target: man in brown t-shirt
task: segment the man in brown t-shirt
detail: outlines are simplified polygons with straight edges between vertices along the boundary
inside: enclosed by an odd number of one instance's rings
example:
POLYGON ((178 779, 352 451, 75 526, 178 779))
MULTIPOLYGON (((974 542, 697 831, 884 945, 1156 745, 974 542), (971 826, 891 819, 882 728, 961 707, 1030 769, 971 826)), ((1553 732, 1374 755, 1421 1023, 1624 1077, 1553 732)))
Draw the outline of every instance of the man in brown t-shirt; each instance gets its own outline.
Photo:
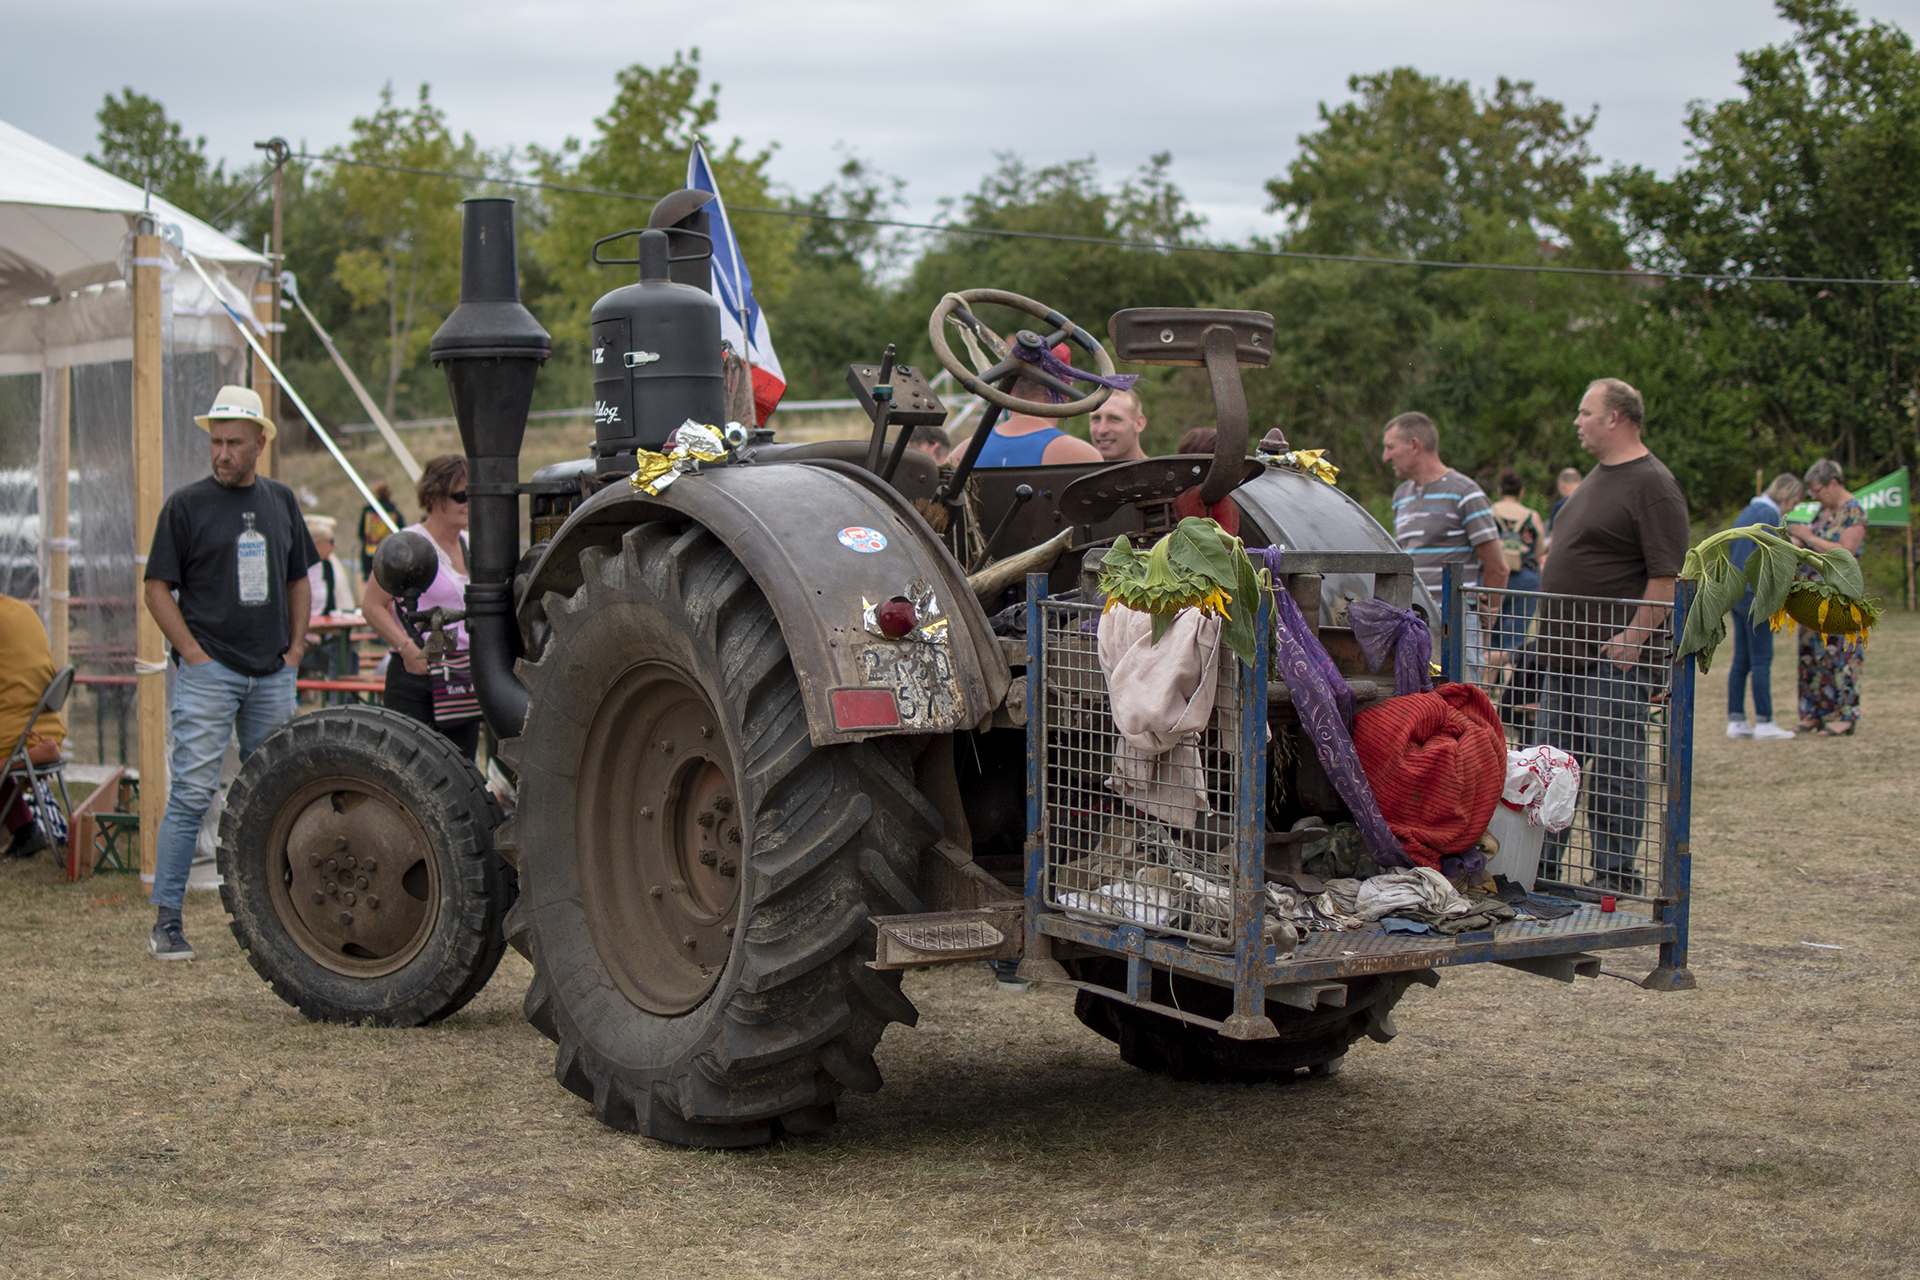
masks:
MULTIPOLYGON (((1557 514, 1552 552, 1542 576, 1541 656, 1546 667, 1538 740, 1568 750, 1581 760, 1595 888, 1636 895, 1644 891, 1643 872, 1656 864, 1658 850, 1642 855, 1647 770, 1646 713, 1663 659, 1675 585, 1691 538, 1685 498, 1670 471, 1648 450, 1641 437, 1644 409, 1641 394, 1620 379, 1606 378, 1590 384, 1574 420, 1581 444, 1599 463, 1557 514)), ((1541 873, 1559 879, 1568 833, 1549 834, 1541 873)))

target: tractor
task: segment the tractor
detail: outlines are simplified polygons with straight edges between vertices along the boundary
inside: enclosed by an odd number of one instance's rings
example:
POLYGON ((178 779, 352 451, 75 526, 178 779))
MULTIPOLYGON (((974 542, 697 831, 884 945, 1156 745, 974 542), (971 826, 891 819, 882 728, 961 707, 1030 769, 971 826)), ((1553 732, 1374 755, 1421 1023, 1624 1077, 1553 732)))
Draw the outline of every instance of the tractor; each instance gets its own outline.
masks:
POLYGON ((1598 968, 1583 947, 1661 944, 1668 971, 1684 975, 1685 895, 1665 888, 1642 914, 1520 939, 1487 937, 1285 958, 1262 935, 1250 895, 1298 829, 1342 812, 1310 750, 1284 752, 1286 707, 1252 665, 1231 663, 1208 748, 1217 799, 1207 829, 1170 834, 1235 894, 1210 937, 1065 903, 1072 869, 1117 807, 1101 786, 1100 669, 1085 660, 1100 613, 1097 573, 1117 536, 1150 541, 1173 527, 1180 495, 1232 505, 1246 547, 1282 550, 1277 577, 1363 698, 1392 695, 1367 677, 1343 612, 1354 599, 1378 597, 1447 621, 1387 532, 1351 496, 1277 459, 1289 446, 1273 432, 1253 456, 1240 370, 1270 361, 1275 325, 1264 313, 1151 308, 1115 314, 1108 333, 1122 360, 1205 368, 1216 404, 1215 452, 1111 465, 974 468, 1003 412, 1062 418, 1091 411, 1110 392, 1049 373, 1032 357, 1065 341, 1106 376, 1115 364, 1094 335, 1044 303, 988 288, 947 294, 928 329, 939 363, 989 406, 965 451, 945 468, 905 443, 914 426, 946 415, 924 371, 885 356, 848 373, 874 424, 869 440, 782 444, 741 409, 710 281, 706 196, 682 190, 657 204, 631 258, 638 279, 605 295, 591 312, 596 434, 589 457, 520 479, 518 453, 549 336, 519 301, 513 202, 478 198, 464 204, 460 303, 431 341, 446 377, 469 468, 470 580, 462 616, 417 608, 436 558, 417 534, 386 539, 375 568, 409 628, 437 653, 447 623, 465 617, 473 678, 510 796, 429 727, 378 707, 333 707, 297 717, 244 763, 219 824, 221 891, 238 942, 276 993, 314 1020, 419 1026, 456 1012, 487 983, 508 944, 532 962, 525 1017, 556 1045, 554 1075, 608 1126, 691 1147, 743 1147, 831 1125, 840 1093, 881 1088, 874 1050, 888 1024, 917 1018, 900 982, 904 969, 1018 958, 1022 977, 1075 988, 1077 1016, 1139 1067, 1184 1078, 1260 1080, 1334 1071, 1355 1039, 1392 1037, 1394 1003, 1446 965, 1492 959, 1566 979, 1598 968), (974 311, 992 303, 1031 324, 1002 344, 974 311), (984 350, 983 367, 954 353, 949 332, 984 350))

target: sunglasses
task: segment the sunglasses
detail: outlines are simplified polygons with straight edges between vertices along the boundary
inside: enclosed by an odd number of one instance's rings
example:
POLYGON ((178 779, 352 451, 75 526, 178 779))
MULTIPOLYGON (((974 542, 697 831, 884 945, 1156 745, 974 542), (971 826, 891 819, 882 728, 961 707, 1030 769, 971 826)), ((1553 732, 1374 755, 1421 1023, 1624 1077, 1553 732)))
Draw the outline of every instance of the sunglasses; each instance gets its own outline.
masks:
POLYGON ((454 491, 449 494, 451 501, 458 504, 466 504, 468 501, 468 492, 464 489, 454 491))

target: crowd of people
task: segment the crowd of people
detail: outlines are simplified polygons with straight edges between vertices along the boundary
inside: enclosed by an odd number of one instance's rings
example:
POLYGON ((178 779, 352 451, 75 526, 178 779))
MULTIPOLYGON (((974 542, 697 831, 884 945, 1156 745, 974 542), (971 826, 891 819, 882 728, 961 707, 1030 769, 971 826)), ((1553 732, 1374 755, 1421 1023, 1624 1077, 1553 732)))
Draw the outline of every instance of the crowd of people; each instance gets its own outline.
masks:
MULTIPOLYGON (((229 385, 196 421, 208 434, 212 475, 173 493, 160 513, 145 571, 145 602, 171 647, 169 793, 159 836, 149 951, 161 960, 192 959, 179 912, 197 838, 215 791, 228 740, 236 735, 243 758, 296 713, 296 676, 355 675, 359 658, 350 645, 346 670, 308 642, 309 624, 358 612, 390 652, 377 665, 384 704, 437 729, 469 754, 477 749, 482 723, 464 674, 466 635, 454 624, 449 652, 432 664, 370 571, 378 543, 400 526, 429 540, 440 564, 421 606, 462 608, 467 580, 466 461, 454 453, 429 460, 414 489, 421 519, 408 525, 384 484, 355 526, 361 584, 336 554, 336 520, 302 512, 294 491, 256 470, 274 428, 253 391, 229 385)), ((1528 678, 1537 741, 1573 752, 1587 770, 1593 868, 1603 888, 1640 892, 1637 851, 1645 816, 1649 678, 1669 634, 1668 612, 1690 539, 1687 503, 1673 475, 1643 442, 1643 397, 1624 380, 1601 378, 1584 393, 1574 419, 1576 439, 1594 461, 1591 471, 1562 470, 1546 514, 1526 504, 1522 476, 1510 467, 1497 476, 1498 499, 1442 459, 1440 426, 1425 413, 1403 412, 1384 425, 1382 458, 1400 482, 1391 496, 1392 532, 1436 596, 1447 565, 1471 592, 1464 646, 1492 682, 1528 678)), ((1798 628, 1798 731, 1775 724, 1771 693, 1774 634, 1769 619, 1751 616, 1751 591, 1731 616, 1728 737, 1759 740, 1852 735, 1859 721, 1862 640, 1798 628)), ((978 460, 982 467, 1141 461, 1147 418, 1139 393, 1116 390, 1089 420, 1091 443, 1065 433, 1050 419, 1013 413, 997 423, 978 460)), ((1867 519, 1834 461, 1820 460, 1800 478, 1783 472, 1737 516, 1734 527, 1765 526, 1816 552, 1862 553, 1867 519), (1817 504, 1810 520, 1787 519, 1803 495, 1817 504)), ((21 601, 0 600, 0 740, 16 741, 54 670, 39 615, 21 601)), ((48 844, 21 785, 0 790, 8 857, 28 857, 48 844)), ((60 759, 65 721, 51 712, 33 724, 28 743, 37 763, 60 759)), ((909 443, 940 461, 951 461, 948 437, 937 428, 916 428, 909 443)), ((1212 453, 1215 431, 1199 427, 1180 439, 1179 454, 1212 453)), ((1742 564, 1754 544, 1740 539, 1733 554, 1742 564)), ((1550 840, 1544 861, 1550 870, 1562 853, 1550 840)), ((1037 384, 1015 393, 1044 398, 1037 384)))

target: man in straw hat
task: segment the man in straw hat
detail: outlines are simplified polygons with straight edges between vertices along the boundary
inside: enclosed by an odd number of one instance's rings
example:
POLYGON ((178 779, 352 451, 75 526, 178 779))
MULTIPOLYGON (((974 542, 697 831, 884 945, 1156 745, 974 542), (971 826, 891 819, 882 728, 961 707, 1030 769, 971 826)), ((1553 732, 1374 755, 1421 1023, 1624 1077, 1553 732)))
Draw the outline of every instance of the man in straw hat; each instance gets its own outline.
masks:
POLYGON ((161 960, 191 960, 194 955, 183 934, 181 910, 197 837, 213 797, 228 740, 237 730, 243 759, 295 714, 295 680, 309 616, 310 590, 307 572, 318 556, 291 489, 254 471, 261 451, 276 432, 254 391, 226 385, 196 422, 210 437, 212 475, 172 493, 159 515, 146 569, 145 603, 171 645, 175 670, 170 705, 170 794, 160 830, 152 903, 159 909, 148 950, 161 960))

